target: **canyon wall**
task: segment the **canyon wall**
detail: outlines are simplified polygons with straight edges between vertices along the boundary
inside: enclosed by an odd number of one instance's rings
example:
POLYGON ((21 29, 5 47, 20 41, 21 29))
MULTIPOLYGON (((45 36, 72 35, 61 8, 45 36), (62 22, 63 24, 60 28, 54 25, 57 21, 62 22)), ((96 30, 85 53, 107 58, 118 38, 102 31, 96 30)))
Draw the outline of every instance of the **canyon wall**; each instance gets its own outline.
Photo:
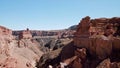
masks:
MULTIPOLYGON (((119 68, 120 66, 120 47, 120 18, 116 17, 110 18, 106 18, 90 19, 90 17, 88 16, 84 18, 83 18, 78 25, 77 28, 76 32, 75 32, 73 37, 73 41, 72 41, 68 44, 64 46, 60 52, 55 51, 58 55, 56 56, 59 56, 51 59, 50 58, 46 58, 47 60, 43 66, 42 68, 51 66, 56 68, 58 67, 62 68, 66 67, 71 68, 104 68, 119 68)), ((41 58, 38 64, 38 68, 41 68, 42 65, 40 64, 41 62, 41 58)), ((43 58, 47 56, 47 55, 43 56, 41 57, 43 58)))
POLYGON ((31 40, 32 36, 28 30, 22 32, 22 37, 20 33, 19 37, 20 35, 20 39, 16 39, 16 37, 12 35, 12 30, 9 29, 5 27, 1 26, 0 27, 0 68, 35 68, 36 64, 36 63, 39 59, 43 53, 44 52, 40 51, 39 46, 39 42, 38 44, 36 40, 32 40, 32 38, 31 40))
POLYGON ((103 59, 110 55, 112 51, 112 50, 116 50, 116 49, 120 50, 119 41, 120 43, 120 37, 119 39, 120 33, 120 18, 115 17, 113 18, 104 18, 94 19, 90 19, 90 17, 86 16, 88 17, 83 18, 79 24, 77 28, 77 30, 74 36, 75 36, 74 39, 74 45, 78 47, 82 47, 81 48, 83 47, 88 49, 91 55, 98 55, 96 56, 100 58, 98 59, 103 59))

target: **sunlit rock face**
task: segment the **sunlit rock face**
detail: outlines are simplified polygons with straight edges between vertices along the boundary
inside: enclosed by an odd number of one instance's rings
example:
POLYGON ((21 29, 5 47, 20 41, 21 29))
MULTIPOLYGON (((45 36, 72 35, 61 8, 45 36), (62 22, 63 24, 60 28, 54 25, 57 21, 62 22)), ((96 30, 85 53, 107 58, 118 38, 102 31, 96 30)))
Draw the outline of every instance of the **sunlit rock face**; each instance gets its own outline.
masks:
POLYGON ((0 34, 3 35, 11 35, 12 34, 12 30, 9 29, 5 27, 1 26, 0 27, 0 34))
POLYGON ((74 45, 78 47, 84 47, 88 49, 91 55, 98 55, 96 56, 100 59, 103 59, 110 55, 113 49, 114 50, 120 50, 120 45, 119 47, 120 41, 120 37, 119 39, 120 33, 120 18, 115 17, 113 18, 104 18, 94 19, 90 19, 90 17, 88 16, 84 18, 80 21, 80 22, 77 28, 77 30, 74 35, 75 35, 74 40, 74 45))
POLYGON ((0 27, 0 68, 35 68, 36 64, 36 63, 39 59, 43 53, 41 52, 38 46, 39 44, 35 41, 31 39, 32 37, 33 36, 28 33, 30 32, 27 32, 28 35, 24 35, 26 34, 24 31, 23 37, 20 38, 22 39, 16 39, 16 37, 12 35, 12 30, 9 29, 5 27, 1 26, 0 27))
POLYGON ((90 17, 88 16, 82 19, 77 27, 76 33, 75 31, 73 38, 73 41, 72 41, 68 44, 64 46, 61 50, 58 49, 54 51, 50 54, 47 54, 43 55, 38 64, 38 68, 46 68, 50 66, 52 66, 54 68, 60 68, 64 67, 73 68, 107 68, 115 68, 120 67, 119 63, 120 61, 120 42, 120 18, 115 17, 113 18, 106 18, 90 19, 90 17), (56 56, 58 56, 53 58, 54 54, 56 56), (52 57, 52 58, 50 57, 51 55, 52 57))
POLYGON ((19 35, 19 39, 31 39, 32 37, 32 35, 28 28, 25 30, 21 31, 19 35))
POLYGON ((7 46, 10 45, 13 39, 12 32, 13 31, 5 27, 1 26, 0 27, 0 53, 3 54, 10 55, 9 52, 9 48, 13 47, 11 46, 7 46))

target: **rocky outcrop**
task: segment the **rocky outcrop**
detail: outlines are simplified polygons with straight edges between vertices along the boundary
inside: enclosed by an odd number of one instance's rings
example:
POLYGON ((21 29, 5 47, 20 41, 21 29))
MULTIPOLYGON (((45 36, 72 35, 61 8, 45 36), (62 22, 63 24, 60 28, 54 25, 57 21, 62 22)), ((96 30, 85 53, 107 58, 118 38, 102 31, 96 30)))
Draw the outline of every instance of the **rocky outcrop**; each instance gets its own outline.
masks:
POLYGON ((12 30, 9 29, 5 27, 1 26, 0 27, 0 35, 12 35, 12 30))
MULTIPOLYGON (((106 59, 100 63, 96 68, 111 68, 110 65, 111 64, 110 59, 106 59)), ((115 66, 115 68, 116 68, 116 67, 115 66)))
MULTIPOLYGON (((70 39, 61 39, 58 41, 62 41, 58 43, 59 42, 56 42, 55 47, 53 49, 55 48, 55 50, 52 50, 42 55, 42 57, 41 57, 37 66, 39 68, 46 68, 50 65, 51 67, 51 65, 55 68, 59 65, 59 63, 61 60, 61 54, 60 56, 61 52, 61 49, 63 51, 64 46, 66 49, 66 46, 69 47, 68 44, 69 46, 72 40, 70 39)), ((66 57, 64 55, 62 56, 66 57)), ((72 49, 71 46, 70 48, 72 49)), ((62 53, 64 54, 66 53, 62 53)))
POLYGON ((9 29, 2 26, 0 26, 0 68, 29 68, 27 67, 32 68, 34 68, 36 65, 36 63, 39 59, 43 53, 41 52, 38 45, 39 45, 36 41, 31 39, 32 37, 32 35, 28 34, 31 32, 28 32, 24 31, 22 35, 21 39, 16 39, 16 37, 12 35, 12 30, 9 29))
POLYGON ((25 30, 20 32, 19 37, 19 39, 31 39, 32 38, 32 34, 30 32, 28 28, 25 30))
MULTIPOLYGON (((64 60, 61 58, 62 63, 67 64, 65 65, 69 68, 84 68, 84 66, 86 59, 86 49, 84 48, 80 49, 78 48, 76 49, 75 47, 75 50, 74 47, 72 47, 73 49, 70 50, 73 50, 74 53, 72 54, 74 55, 70 54, 73 56, 69 57, 67 55, 67 58, 64 58, 64 60)), ((62 54, 61 57, 63 56, 62 54)), ((69 54, 68 53, 68 55, 69 55, 69 54)))
POLYGON ((115 42, 116 42, 119 40, 115 41, 118 37, 120 35, 119 32, 119 28, 120 18, 116 18, 116 17, 109 19, 105 18, 95 19, 90 19, 90 17, 86 16, 88 17, 83 18, 79 24, 77 30, 75 34, 74 41, 74 45, 76 45, 78 47, 84 47, 88 49, 91 55, 96 55, 99 59, 103 59, 109 56, 110 56, 111 52, 112 54, 112 49, 119 49, 120 46, 118 45, 119 43, 116 44, 115 42))
POLYGON ((118 62, 111 62, 110 59, 106 59, 102 61, 96 68, 120 68, 120 65, 119 67, 120 63, 118 62))
MULTIPOLYGON (((72 42, 67 45, 63 47, 59 55, 59 61, 55 63, 51 64, 54 59, 52 60, 47 60, 49 61, 45 63, 46 67, 50 66, 54 67, 54 64, 56 67, 65 68, 63 67, 74 68, 97 68, 119 68, 120 56, 120 38, 120 18, 115 17, 113 18, 108 18, 90 19, 90 17, 88 16, 84 18, 83 18, 77 27, 77 29, 73 37, 74 37, 73 42, 72 42), (55 64, 57 63, 57 67, 55 64), (107 58, 109 59, 106 59, 107 58)), ((58 61, 58 58, 57 59, 58 61)))
POLYGON ((0 41, 1 39, 0 44, 0 54, 5 54, 9 56, 10 55, 10 51, 9 53, 10 49, 8 48, 12 48, 12 46, 8 46, 12 43, 13 38, 14 39, 12 35, 12 30, 9 29, 2 26, 0 26, 0 41))

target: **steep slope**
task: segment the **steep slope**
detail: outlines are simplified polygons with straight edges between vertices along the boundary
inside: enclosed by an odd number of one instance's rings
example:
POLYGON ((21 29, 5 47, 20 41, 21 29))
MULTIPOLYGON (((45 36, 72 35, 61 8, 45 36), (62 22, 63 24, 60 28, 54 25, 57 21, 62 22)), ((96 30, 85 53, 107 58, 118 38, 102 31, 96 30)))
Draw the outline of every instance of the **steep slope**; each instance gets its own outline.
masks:
POLYGON ((35 42, 31 41, 31 39, 25 39, 23 38, 19 40, 15 38, 12 34, 12 30, 6 28, 2 26, 0 26, 0 41, 1 39, 0 44, 0 61, 1 59, 0 64, 0 68, 34 68, 36 65, 36 63, 39 59, 43 53, 39 50, 38 44, 35 42), (20 42, 21 41, 23 42, 20 42))
MULTIPOLYGON (((61 51, 59 52, 58 57, 55 57, 51 59, 49 59, 42 65, 46 67, 65 68, 65 67, 72 68, 105 68, 118 68, 120 67, 119 62, 120 64, 120 18, 116 17, 110 18, 106 18, 92 19, 91 20, 89 16, 86 17, 82 19, 77 27, 77 29, 73 37, 73 42, 70 43, 64 47, 63 47, 61 51), (54 64, 49 64, 52 63, 54 64), (57 58, 57 62, 56 60, 57 58)), ((40 59, 38 67, 40 68, 41 59, 40 59)), ((49 56, 51 56, 50 54, 49 56)), ((44 57, 43 55, 42 57, 44 57)), ((45 67, 41 67, 43 68, 45 67)))

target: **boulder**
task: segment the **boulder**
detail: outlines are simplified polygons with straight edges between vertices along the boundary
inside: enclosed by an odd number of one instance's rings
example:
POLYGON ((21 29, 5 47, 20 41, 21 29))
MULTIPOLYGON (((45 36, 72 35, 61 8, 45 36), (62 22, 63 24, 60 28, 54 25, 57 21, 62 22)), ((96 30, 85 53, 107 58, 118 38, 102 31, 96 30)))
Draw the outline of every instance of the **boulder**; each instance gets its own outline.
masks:
POLYGON ((111 64, 110 59, 106 59, 100 63, 96 68, 111 68, 110 65, 111 64))

